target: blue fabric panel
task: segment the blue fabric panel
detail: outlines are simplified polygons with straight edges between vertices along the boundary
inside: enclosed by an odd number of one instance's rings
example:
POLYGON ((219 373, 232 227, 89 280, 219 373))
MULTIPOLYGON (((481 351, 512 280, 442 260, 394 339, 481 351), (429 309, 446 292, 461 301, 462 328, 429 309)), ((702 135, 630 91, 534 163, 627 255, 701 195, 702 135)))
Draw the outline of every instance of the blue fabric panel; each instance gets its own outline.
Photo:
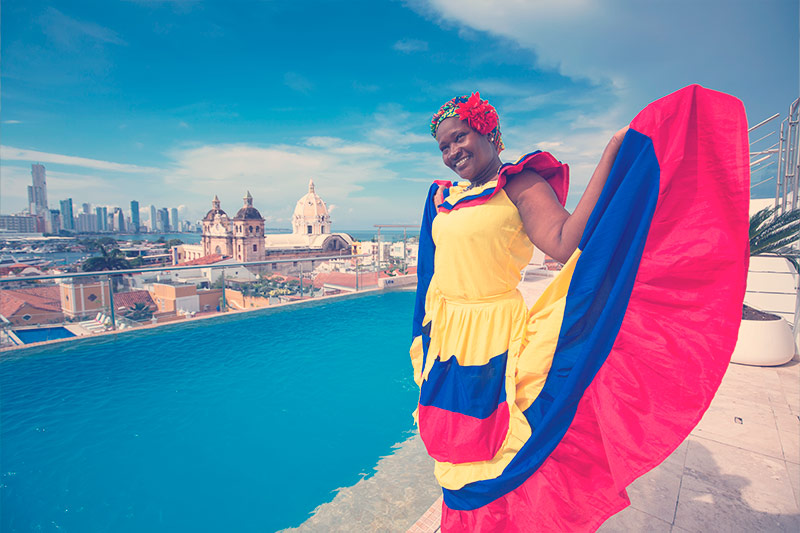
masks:
POLYGON ((563 321, 552 365, 543 389, 535 401, 524 413, 533 431, 532 436, 498 478, 471 483, 458 490, 443 490, 445 502, 452 510, 472 510, 483 506, 517 488, 537 470, 558 444, 572 422, 579 401, 609 353, 623 319, 633 286, 657 201, 659 189, 659 166, 649 137, 630 129, 626 135, 606 184, 588 222, 580 243, 582 253, 576 265, 567 296, 563 321))
POLYGON ((447 209, 451 209, 460 204, 466 202, 494 194, 495 189, 486 189, 480 193, 468 196, 465 196, 460 199, 454 204, 451 205, 449 201, 445 201, 441 204, 447 209))
POLYGON ((429 189, 423 212, 419 242, 417 272, 417 285, 412 330, 412 339, 422 334, 422 323, 425 312, 424 306, 428 289, 434 270, 434 263, 435 247, 432 237, 432 224, 437 212, 434 197, 439 187, 435 182, 429 189))
POLYGON ((481 419, 485 419, 494 413, 499 405, 506 400, 505 383, 505 372, 507 360, 507 352, 490 358, 486 365, 474 366, 461 366, 454 356, 443 362, 439 360, 434 362, 428 378, 422 385, 419 404, 425 406, 432 406, 481 419))

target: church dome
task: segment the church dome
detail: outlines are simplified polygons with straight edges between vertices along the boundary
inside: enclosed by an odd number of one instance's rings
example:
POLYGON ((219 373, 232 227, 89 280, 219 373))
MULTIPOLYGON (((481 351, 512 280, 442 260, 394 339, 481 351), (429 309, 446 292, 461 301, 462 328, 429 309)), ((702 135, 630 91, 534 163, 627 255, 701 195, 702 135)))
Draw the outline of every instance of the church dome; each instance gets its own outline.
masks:
POLYGON ((328 210, 325 203, 320 196, 316 194, 313 180, 310 179, 308 193, 299 199, 295 208, 292 219, 294 233, 309 234, 317 235, 320 234, 330 233, 330 218, 328 210))
POLYGON ((309 192, 298 200, 294 212, 294 216, 300 216, 304 218, 315 218, 318 216, 328 216, 328 210, 324 202, 320 196, 316 194, 313 180, 310 180, 309 185, 309 192))
POLYGON ((212 202, 212 209, 207 213, 203 219, 205 221, 213 221, 216 215, 227 218, 227 214, 220 207, 220 201, 216 195, 215 196, 212 202))
POLYGON ((261 221, 263 218, 258 210, 252 205, 253 199, 249 191, 248 191, 246 196, 244 198, 244 205, 237 213, 234 220, 257 220, 261 221))

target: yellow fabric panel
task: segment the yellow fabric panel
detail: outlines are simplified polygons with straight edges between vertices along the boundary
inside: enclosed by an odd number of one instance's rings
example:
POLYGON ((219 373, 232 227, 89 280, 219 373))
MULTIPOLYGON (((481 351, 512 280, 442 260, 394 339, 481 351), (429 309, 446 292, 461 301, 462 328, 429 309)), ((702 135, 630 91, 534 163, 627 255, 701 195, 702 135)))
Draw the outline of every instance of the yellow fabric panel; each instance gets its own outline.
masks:
POLYGON ((527 322, 527 329, 524 339, 524 343, 517 368, 517 377, 516 404, 524 412, 538 396, 543 387, 552 363, 562 325, 567 294, 577 260, 580 255, 580 250, 576 250, 560 272, 530 309, 527 322))
POLYGON ((410 350, 410 354, 413 370, 414 379, 418 387, 422 385, 422 365, 423 355, 422 336, 418 336, 413 339, 410 350))

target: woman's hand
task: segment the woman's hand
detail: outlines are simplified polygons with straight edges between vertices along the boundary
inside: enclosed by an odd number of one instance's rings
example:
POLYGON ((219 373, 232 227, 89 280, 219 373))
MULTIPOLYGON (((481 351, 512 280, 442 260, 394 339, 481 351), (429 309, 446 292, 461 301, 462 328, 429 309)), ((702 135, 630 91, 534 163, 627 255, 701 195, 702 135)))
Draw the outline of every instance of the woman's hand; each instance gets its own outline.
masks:
POLYGON ((438 208, 444 201, 444 194, 443 194, 446 187, 442 186, 444 185, 439 185, 437 191, 434 196, 434 205, 438 208))

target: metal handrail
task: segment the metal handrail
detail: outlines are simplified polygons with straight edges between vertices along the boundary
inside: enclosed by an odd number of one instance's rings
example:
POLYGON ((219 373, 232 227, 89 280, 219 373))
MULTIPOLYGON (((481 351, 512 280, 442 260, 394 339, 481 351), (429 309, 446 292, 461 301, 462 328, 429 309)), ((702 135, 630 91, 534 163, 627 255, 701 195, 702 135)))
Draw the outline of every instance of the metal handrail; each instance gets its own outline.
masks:
POLYGON ((314 257, 287 259, 280 259, 260 261, 219 264, 156 267, 120 270, 113 270, 90 272, 80 272, 51 275, 11 277, 0 277, 0 283, 18 281, 22 280, 29 281, 45 280, 65 278, 71 278, 92 277, 105 275, 110 276, 151 272, 156 272, 180 270, 187 270, 207 268, 224 268, 253 265, 263 265, 277 263, 300 262, 317 261, 366 257, 371 257, 371 254, 360 254, 356 255, 314 257))
MULTIPOLYGON (((109 308, 112 330, 116 330, 116 321, 113 291, 113 277, 128 274, 133 274, 209 268, 220 268, 223 272, 223 306, 226 306, 224 288, 224 272, 226 268, 245 266, 253 266, 293 262, 323 261, 327 260, 348 259, 372 256, 369 254, 343 255, 282 259, 220 264, 172 266, 153 267, 149 268, 67 273, 53 275, 6 277, 0 278, 0 283, 19 281, 34 281, 72 278, 105 277, 109 285, 109 308)), ((356 262, 356 273, 357 291, 359 290, 358 283, 358 262, 356 262)))

